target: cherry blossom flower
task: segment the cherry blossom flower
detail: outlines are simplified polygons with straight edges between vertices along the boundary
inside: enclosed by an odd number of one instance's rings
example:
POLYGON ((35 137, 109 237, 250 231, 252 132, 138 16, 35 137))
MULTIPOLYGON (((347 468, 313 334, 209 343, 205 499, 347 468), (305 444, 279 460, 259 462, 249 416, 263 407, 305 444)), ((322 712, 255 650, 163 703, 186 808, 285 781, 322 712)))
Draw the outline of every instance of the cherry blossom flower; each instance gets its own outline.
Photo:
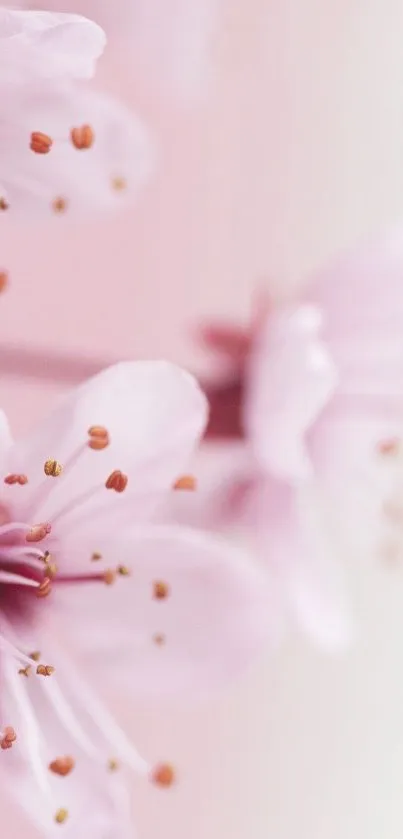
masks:
MULTIPOLYGON (((203 513, 214 526, 230 521, 244 524, 269 570, 284 612, 324 645, 338 645, 347 641, 351 630, 340 559, 346 557, 396 559, 403 546, 402 463, 400 439, 403 429, 403 298, 401 280, 401 237, 399 229, 387 237, 354 250, 316 277, 307 292, 288 304, 261 304, 250 328, 243 329, 217 324, 202 329, 203 342, 226 362, 227 373, 206 385, 212 412, 206 439, 218 441, 245 441, 238 456, 232 454, 203 513)), ((201 511, 188 511, 197 519, 201 511)))
POLYGON ((2 486, 0 501, 0 637, 2 778, 46 835, 62 830, 71 838, 81 832, 89 839, 121 839, 132 835, 126 797, 125 772, 129 767, 165 786, 173 781, 173 769, 162 764, 153 771, 137 753, 99 700, 97 689, 112 681, 115 688, 137 697, 205 695, 244 669, 267 636, 267 597, 265 576, 222 542, 190 530, 158 524, 158 510, 168 492, 195 485, 186 474, 187 461, 206 424, 206 401, 192 377, 174 366, 161 362, 125 362, 107 369, 86 382, 61 401, 53 414, 25 439, 13 444, 5 417, 1 414, 0 447, 2 486))
POLYGON ((87 88, 82 81, 91 77, 105 44, 105 35, 99 25, 77 15, 36 11, 18 11, 0 7, 1 118, 0 123, 0 213, 6 218, 60 215, 74 216, 117 207, 128 197, 134 195, 150 173, 153 160, 151 145, 145 128, 139 119, 126 108, 109 97, 87 88))

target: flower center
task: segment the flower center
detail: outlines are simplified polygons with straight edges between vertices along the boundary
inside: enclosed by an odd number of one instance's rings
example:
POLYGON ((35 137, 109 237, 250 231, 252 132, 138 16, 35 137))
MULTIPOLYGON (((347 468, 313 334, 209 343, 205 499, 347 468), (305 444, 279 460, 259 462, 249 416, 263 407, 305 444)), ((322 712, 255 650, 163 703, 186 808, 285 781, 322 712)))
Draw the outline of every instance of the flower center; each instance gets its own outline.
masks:
POLYGON ((20 615, 26 620, 32 612, 36 599, 44 596, 44 591, 50 582, 51 569, 48 552, 42 547, 41 543, 46 540, 50 532, 50 526, 45 524, 32 526, 26 523, 15 521, 10 508, 3 504, 0 507, 0 613, 9 616, 11 612, 14 618, 20 615))

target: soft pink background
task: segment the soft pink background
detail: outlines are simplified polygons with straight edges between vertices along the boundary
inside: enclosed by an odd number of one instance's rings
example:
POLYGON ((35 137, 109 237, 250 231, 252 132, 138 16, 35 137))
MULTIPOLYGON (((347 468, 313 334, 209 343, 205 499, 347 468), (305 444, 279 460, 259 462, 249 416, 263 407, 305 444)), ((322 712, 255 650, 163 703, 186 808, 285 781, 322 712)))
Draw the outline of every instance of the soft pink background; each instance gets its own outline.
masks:
MULTIPOLYGON (((135 208, 115 218, 70 228, 60 217, 46 228, 15 230, 4 227, 1 237, 1 263, 10 271, 11 287, 1 300, 1 342, 49 350, 55 347, 96 357, 167 356, 195 366, 200 360, 189 342, 188 329, 202 317, 220 314, 245 318, 254 282, 265 276, 283 288, 299 282, 303 274, 340 247, 400 214, 403 208, 402 146, 403 8, 399 0, 232 0, 225 27, 213 48, 214 83, 206 106, 190 114, 153 104, 135 80, 118 70, 119 56, 110 54, 104 77, 151 121, 161 146, 159 172, 135 208)), ((251 839, 359 839, 400 838, 402 832, 401 785, 403 770, 401 639, 403 632, 402 579, 370 569, 351 583, 363 631, 355 649, 343 660, 326 660, 301 641, 291 640, 280 654, 257 666, 246 680, 209 707, 194 710, 140 709, 111 696, 141 748, 152 760, 167 757, 179 766, 180 784, 166 795, 136 784, 135 801, 140 835, 146 839, 251 839)), ((0 379, 0 401, 9 411, 17 432, 45 411, 60 387, 3 375, 0 379)), ((7 804, 7 839, 34 835, 7 804)))

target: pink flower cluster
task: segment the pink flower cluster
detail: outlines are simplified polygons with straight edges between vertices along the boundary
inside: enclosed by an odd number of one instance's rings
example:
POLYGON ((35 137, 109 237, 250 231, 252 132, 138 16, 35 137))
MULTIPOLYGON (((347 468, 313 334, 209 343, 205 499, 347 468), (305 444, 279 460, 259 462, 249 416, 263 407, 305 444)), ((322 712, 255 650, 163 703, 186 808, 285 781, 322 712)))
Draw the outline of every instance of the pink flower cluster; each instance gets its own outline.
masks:
MULTIPOLYGON (((165 762, 151 768, 131 744, 99 699, 106 680, 130 697, 204 697, 242 672, 263 647, 293 621, 327 648, 342 649, 352 637, 351 615, 339 558, 347 552, 394 561, 401 553, 403 516, 402 491, 403 342, 402 337, 401 234, 347 255, 314 281, 308 292, 285 304, 261 299, 249 329, 210 325, 202 330, 203 344, 225 363, 226 374, 201 388, 190 374, 166 362, 125 362, 107 368, 71 392, 42 425, 21 441, 13 442, 5 415, 0 413, 0 740, 2 779, 44 835, 92 839, 129 839, 132 832, 125 771, 133 769, 163 787, 173 784, 176 769, 165 762), (235 446, 225 467, 217 457, 218 479, 210 491, 199 490, 191 459, 201 438, 235 446), (229 526, 254 546, 257 562, 223 536, 209 532, 229 526)), ((143 122, 113 100, 87 86, 106 42, 101 25, 79 15, 62 13, 54 0, 53 12, 0 8, 0 214, 5 217, 80 216, 91 210, 113 209, 140 188, 153 168, 153 147, 143 122)), ((219 2, 99 2, 83 1, 82 10, 131 40, 134 57, 154 88, 193 96, 206 76, 207 54, 219 2)))
MULTIPOLYGON (((98 698, 107 680, 130 697, 192 696, 200 698, 244 669, 268 636, 266 577, 223 541, 193 529, 165 524, 159 513, 170 495, 195 489, 195 480, 188 470, 190 454, 204 433, 208 415, 207 402, 192 376, 165 362, 127 362, 110 367, 74 390, 44 423, 24 440, 13 443, 5 415, 0 413, 0 740, 2 781, 44 835, 84 836, 88 839, 123 839, 132 835, 125 771, 133 769, 163 787, 173 784, 176 769, 166 762, 151 768, 131 744, 98 698)), ((0 124, 0 213, 10 220, 52 215, 74 217, 120 205, 127 195, 135 194, 150 172, 154 156, 147 133, 140 120, 116 102, 86 86, 106 43, 101 26, 77 14, 0 8, 1 119, 0 124)), ((171 34, 156 31, 144 5, 141 31, 150 33, 138 51, 143 62, 156 35, 156 53, 164 48, 165 36, 177 55, 183 15, 195 35, 203 18, 179 4, 171 34)), ((188 54, 197 65, 197 42, 180 48, 183 56, 174 70, 173 89, 180 74, 190 80, 181 62, 188 54)))

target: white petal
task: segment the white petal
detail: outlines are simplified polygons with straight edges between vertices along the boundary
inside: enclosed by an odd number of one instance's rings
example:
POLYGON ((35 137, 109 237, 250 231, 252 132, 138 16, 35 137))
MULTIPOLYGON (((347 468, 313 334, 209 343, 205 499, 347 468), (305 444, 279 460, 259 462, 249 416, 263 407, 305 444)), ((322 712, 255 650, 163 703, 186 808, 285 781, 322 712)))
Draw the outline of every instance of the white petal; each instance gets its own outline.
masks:
MULTIPOLYGON (((222 0, 112 0, 65 0, 48 0, 48 7, 55 9, 74 9, 97 21, 120 47, 122 58, 131 73, 158 94, 187 101, 200 97, 208 89, 213 61, 213 42, 219 23, 222 0)), ((40 5, 31 1, 30 5, 40 5)))
MULTIPOLYGON (((148 497, 167 491, 184 470, 191 453, 204 429, 207 416, 206 400, 193 377, 176 366, 163 362, 122 362, 103 371, 80 386, 59 402, 59 407, 26 439, 10 450, 8 471, 28 474, 27 492, 18 494, 18 513, 21 521, 52 520, 66 505, 74 508, 87 533, 95 542, 104 528, 110 529, 108 515, 123 513, 130 520, 141 520, 148 497), (88 429, 95 425, 106 427, 111 443, 103 451, 95 451, 88 447, 88 429), (106 479, 116 469, 129 476, 125 492, 117 493, 105 488, 106 479), (49 457, 58 460, 65 469, 58 478, 45 477, 44 464, 49 457), (82 502, 93 489, 95 493, 88 503, 94 506, 88 507, 82 502), (31 510, 27 520, 27 505, 31 510)), ((71 532, 71 519, 65 516, 67 533, 71 532)), ((55 530, 60 537, 60 525, 55 530)))
MULTIPOLYGON (((116 754, 110 752, 101 730, 94 744, 95 755, 89 754, 86 744, 70 732, 47 695, 51 679, 41 681, 40 677, 25 678, 18 675, 15 664, 10 661, 3 664, 2 714, 16 730, 17 740, 12 749, 1 753, 0 769, 3 787, 8 788, 33 822, 46 837, 60 836, 60 831, 69 839, 75 839, 81 831, 89 839, 129 839, 133 834, 127 798, 125 776, 123 772, 108 773, 108 759, 116 754), (48 770, 49 762, 66 755, 73 757, 76 766, 68 776, 61 778, 48 770), (68 818, 62 826, 55 822, 55 816, 60 807, 68 810, 68 818)), ((78 703, 72 707, 72 714, 77 716, 77 724, 86 726, 91 731, 83 706, 78 703)))
MULTIPOLYGON (((235 548, 198 532, 166 527, 141 531, 134 529, 122 534, 104 548, 105 561, 115 567, 118 562, 128 566, 131 575, 117 580, 112 587, 102 583, 56 586, 54 592, 55 614, 75 639, 80 655, 88 654, 87 664, 103 671, 104 667, 113 668, 113 682, 138 696, 189 695, 199 697, 207 695, 243 672, 270 640, 273 604, 267 576, 235 548), (168 586, 168 596, 158 600, 153 588, 158 581, 168 586), (86 629, 76 621, 80 613, 85 616, 86 629)), ((73 544, 68 555, 74 555, 73 544)))
POLYGON ((31 219, 54 216, 57 223, 63 219, 118 209, 128 200, 132 200, 149 176, 153 166, 153 148, 145 128, 137 116, 115 100, 82 86, 44 86, 37 88, 28 85, 3 97, 0 133, 0 179, 9 208, 2 215, 2 221, 26 216, 31 219), (76 149, 70 138, 71 128, 89 125, 93 130, 95 139, 92 148, 76 149), (31 132, 45 132, 54 142, 48 154, 37 154, 30 149, 31 132))
POLYGON ((0 86, 10 82, 31 83, 35 80, 51 79, 88 78, 93 75, 96 62, 105 47, 106 39, 102 29, 94 22, 75 14, 52 13, 45 11, 16 11, 0 6, 0 86))
POLYGON ((321 319, 320 312, 313 306, 300 306, 270 313, 265 324, 259 333, 249 363, 249 376, 245 410, 245 426, 253 447, 258 463, 272 474, 283 479, 300 480, 309 476, 312 471, 305 444, 305 436, 333 394, 337 384, 337 370, 320 336, 321 319))

